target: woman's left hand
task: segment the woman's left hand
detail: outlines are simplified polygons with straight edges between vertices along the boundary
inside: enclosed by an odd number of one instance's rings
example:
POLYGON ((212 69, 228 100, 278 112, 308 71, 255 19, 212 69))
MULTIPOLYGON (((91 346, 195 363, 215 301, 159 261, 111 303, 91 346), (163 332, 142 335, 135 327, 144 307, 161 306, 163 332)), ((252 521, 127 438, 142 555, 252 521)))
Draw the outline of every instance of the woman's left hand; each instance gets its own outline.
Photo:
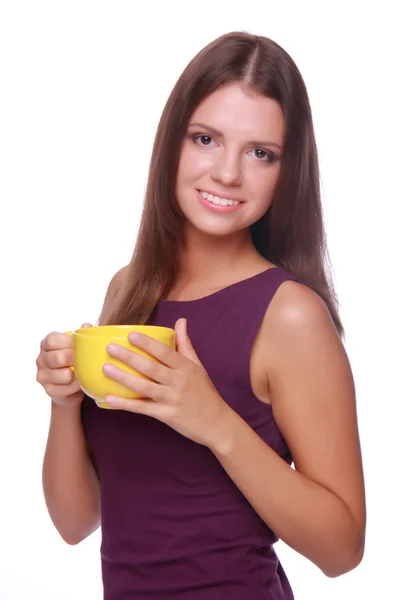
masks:
POLYGON ((104 374, 141 395, 144 399, 126 399, 115 396, 107 396, 104 401, 115 408, 142 414, 158 419, 193 441, 212 448, 221 441, 220 436, 224 424, 233 411, 218 393, 196 353, 187 334, 186 319, 179 319, 175 325, 177 351, 146 335, 133 332, 128 337, 131 343, 156 358, 158 362, 116 344, 111 344, 107 349, 109 354, 151 379, 147 380, 126 372, 107 362, 103 367, 104 374))

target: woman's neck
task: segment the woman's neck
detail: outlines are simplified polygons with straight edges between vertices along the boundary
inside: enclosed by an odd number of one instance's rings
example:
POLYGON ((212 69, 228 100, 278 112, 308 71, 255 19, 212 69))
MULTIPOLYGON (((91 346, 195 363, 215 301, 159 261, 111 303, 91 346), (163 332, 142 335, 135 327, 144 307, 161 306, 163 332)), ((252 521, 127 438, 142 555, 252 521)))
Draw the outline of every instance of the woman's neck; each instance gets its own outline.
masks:
POLYGON ((239 281, 255 275, 273 265, 258 253, 253 244, 250 235, 233 238, 210 236, 190 236, 180 251, 178 277, 169 295, 169 299, 184 299, 188 296, 195 296, 213 292, 239 281))

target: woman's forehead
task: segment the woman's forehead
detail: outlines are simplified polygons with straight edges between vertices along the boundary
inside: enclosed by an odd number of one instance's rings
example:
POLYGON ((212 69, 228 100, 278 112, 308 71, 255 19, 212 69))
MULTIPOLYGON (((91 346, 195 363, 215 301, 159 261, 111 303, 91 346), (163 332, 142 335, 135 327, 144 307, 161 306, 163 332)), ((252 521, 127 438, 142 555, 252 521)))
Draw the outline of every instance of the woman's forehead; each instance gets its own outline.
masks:
POLYGON ((284 120, 282 108, 276 100, 262 95, 244 84, 236 82, 223 85, 212 93, 202 101, 192 114, 189 124, 201 124, 212 128, 224 136, 236 135, 242 137, 252 139, 270 138, 274 142, 279 143, 283 142, 284 128, 284 120))

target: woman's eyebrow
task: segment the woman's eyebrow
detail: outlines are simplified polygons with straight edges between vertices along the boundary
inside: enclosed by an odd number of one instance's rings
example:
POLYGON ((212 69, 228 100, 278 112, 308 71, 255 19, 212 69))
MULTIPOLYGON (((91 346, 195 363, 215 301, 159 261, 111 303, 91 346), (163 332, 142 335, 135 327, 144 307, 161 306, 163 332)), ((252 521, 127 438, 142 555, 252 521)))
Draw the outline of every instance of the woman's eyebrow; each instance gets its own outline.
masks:
MULTIPOLYGON (((201 123, 195 122, 197 123, 189 123, 188 127, 199 127, 208 131, 212 134, 218 137, 224 137, 222 133, 214 128, 208 125, 201 123)), ((276 142, 268 141, 253 140, 248 142, 249 145, 256 146, 274 146, 280 150, 282 150, 282 146, 276 142)))

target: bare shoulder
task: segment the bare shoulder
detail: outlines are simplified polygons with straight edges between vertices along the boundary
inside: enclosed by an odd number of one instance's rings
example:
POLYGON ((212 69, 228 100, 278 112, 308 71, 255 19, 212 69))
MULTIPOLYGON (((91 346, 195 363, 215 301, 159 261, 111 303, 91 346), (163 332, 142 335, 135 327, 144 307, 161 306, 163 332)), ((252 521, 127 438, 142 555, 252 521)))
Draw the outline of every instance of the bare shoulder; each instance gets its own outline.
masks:
POLYGON ((129 265, 126 265, 120 269, 115 273, 110 281, 109 287, 108 288, 111 292, 115 292, 123 287, 125 283, 129 265))
POLYGON ((306 332, 308 335, 313 329, 317 333, 322 333, 324 330, 329 336, 329 333, 340 339, 336 332, 335 326, 325 303, 319 295, 310 288, 300 283, 293 281, 285 281, 280 286, 276 292, 272 300, 265 319, 270 334, 278 333, 280 338, 282 335, 300 337, 306 332))
POLYGON ((113 276, 110 281, 106 292, 104 301, 101 313, 99 320, 99 324, 105 323, 104 322, 111 309, 113 304, 117 297, 123 289, 126 281, 129 265, 126 265, 117 271, 113 276))
POLYGON ((311 289, 300 283, 288 281, 281 284, 269 306, 262 327, 262 340, 267 380, 274 418, 290 449, 297 470, 306 476, 331 490, 341 497, 362 525, 365 521, 364 488, 356 409, 356 396, 351 367, 343 344, 324 301, 311 289))
POLYGON ((320 296, 310 288, 300 283, 292 281, 285 281, 278 289, 271 302, 263 324, 263 336, 265 356, 265 363, 269 384, 278 386, 281 379, 300 377, 302 372, 304 377, 311 376, 316 377, 318 371, 320 377, 328 384, 329 373, 336 380, 345 378, 347 383, 350 387, 351 379, 350 367, 344 346, 335 326, 327 306, 320 296))

